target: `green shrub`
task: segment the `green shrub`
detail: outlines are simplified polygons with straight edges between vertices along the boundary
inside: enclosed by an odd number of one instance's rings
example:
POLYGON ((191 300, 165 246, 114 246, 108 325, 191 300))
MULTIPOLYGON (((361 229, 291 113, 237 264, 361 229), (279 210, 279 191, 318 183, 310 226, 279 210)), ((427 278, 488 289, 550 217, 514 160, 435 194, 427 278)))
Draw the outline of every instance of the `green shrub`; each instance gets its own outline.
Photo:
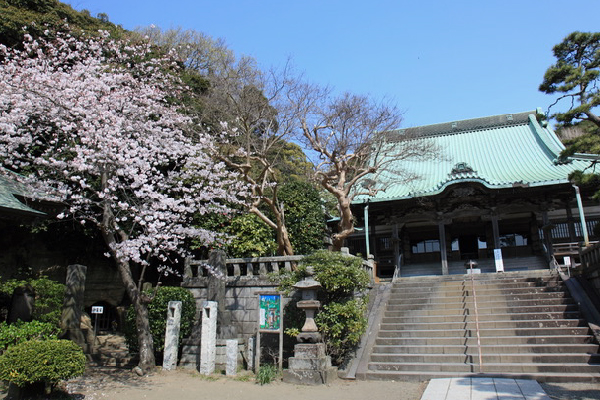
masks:
MULTIPOLYGON (((180 325, 179 343, 181 345, 183 338, 187 337, 191 333, 196 313, 196 303, 190 291, 184 288, 178 287, 159 287, 151 303, 148 304, 148 314, 151 334, 153 335, 155 353, 162 353, 164 349, 164 339, 169 301, 181 301, 182 305, 180 325)), ((125 332, 130 351, 138 351, 137 332, 136 334, 135 310, 131 305, 127 312, 125 332)))
POLYGON ((319 191, 311 183, 298 180, 292 180, 282 185, 279 191, 278 196, 279 200, 285 204, 285 220, 295 254, 309 254, 319 249, 323 249, 323 239, 326 234, 326 221, 321 198, 319 191))
POLYGON ((279 371, 277 366, 272 364, 265 364, 260 366, 256 379, 257 383, 260 383, 260 385, 269 384, 278 377, 279 371))
POLYGON ((314 277, 323 287, 327 298, 327 302, 336 301, 342 301, 353 297, 355 292, 363 292, 368 286, 370 282, 369 276, 362 268, 362 261, 359 257, 348 256, 338 252, 333 252, 325 250, 320 250, 303 258, 300 264, 301 267, 314 266, 314 277))
POLYGON ((320 331, 323 335, 328 346, 328 353, 332 358, 335 363, 342 363, 345 357, 359 342, 361 337, 365 332, 367 327, 366 310, 366 298, 359 298, 341 302, 332 302, 323 306, 316 316, 315 321, 320 331))
MULTIPOLYGON (((304 257, 295 271, 285 273, 279 276, 279 290, 289 294, 293 288, 293 284, 307 276, 307 267, 311 265, 314 269, 314 278, 322 285, 323 289, 320 294, 321 308, 317 314, 315 320, 327 346, 327 350, 334 363, 338 364, 342 363, 348 354, 359 342, 367 327, 366 310, 367 296, 359 297, 367 288, 370 282, 369 276, 362 268, 362 259, 324 250, 320 250, 308 256, 304 257)), ((304 320, 296 310, 293 318, 287 318, 286 333, 290 335, 296 335, 299 331, 304 320)), ((295 308, 291 305, 290 312, 295 308)))
POLYGON ((0 354, 9 347, 30 340, 57 339, 60 329, 52 323, 37 321, 27 322, 19 321, 9 325, 5 322, 0 323, 0 354))
POLYGON ((35 292, 35 301, 32 318, 39 321, 51 323, 57 327, 60 325, 60 321, 65 292, 65 285, 44 277, 36 279, 24 280, 10 280, 0 283, 0 291, 12 297, 14 289, 21 286, 31 285, 35 292))
POLYGON ((86 359, 82 349, 73 342, 68 340, 31 340, 9 347, 0 358, 0 380, 4 380, 21 387, 38 383, 43 383, 52 390, 60 381, 82 375, 85 370, 86 359))

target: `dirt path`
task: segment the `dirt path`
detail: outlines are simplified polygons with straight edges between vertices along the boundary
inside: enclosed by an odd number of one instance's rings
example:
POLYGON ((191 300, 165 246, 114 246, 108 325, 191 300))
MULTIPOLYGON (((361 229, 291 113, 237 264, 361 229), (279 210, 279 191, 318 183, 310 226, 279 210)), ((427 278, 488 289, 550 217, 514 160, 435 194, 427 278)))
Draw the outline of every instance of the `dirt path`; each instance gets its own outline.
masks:
MULTIPOLYGON (((243 375, 233 378, 216 375, 205 378, 194 371, 180 370, 170 372, 160 371, 147 376, 139 377, 128 370, 106 368, 89 370, 85 376, 69 381, 65 387, 73 400, 241 400, 404 400, 419 400, 428 382, 353 381, 338 380, 329 385, 311 387, 287 384, 279 381, 263 386, 255 383, 253 375, 243 375)), ((543 383, 542 386, 551 399, 570 400, 600 400, 600 383, 593 384, 575 383, 543 383)), ((0 399, 7 395, 0 387, 0 399)))
POLYGON ((331 384, 317 387, 293 385, 278 381, 263 386, 256 384, 253 377, 243 375, 236 378, 218 376, 204 377, 195 372, 182 370, 170 372, 163 371, 142 377, 133 376, 129 371, 98 371, 69 382, 67 388, 75 399, 96 400, 102 399, 119 400, 226 400, 309 400, 366 400, 373 399, 392 400, 419 400, 427 383, 410 382, 343 381, 338 380, 331 384))

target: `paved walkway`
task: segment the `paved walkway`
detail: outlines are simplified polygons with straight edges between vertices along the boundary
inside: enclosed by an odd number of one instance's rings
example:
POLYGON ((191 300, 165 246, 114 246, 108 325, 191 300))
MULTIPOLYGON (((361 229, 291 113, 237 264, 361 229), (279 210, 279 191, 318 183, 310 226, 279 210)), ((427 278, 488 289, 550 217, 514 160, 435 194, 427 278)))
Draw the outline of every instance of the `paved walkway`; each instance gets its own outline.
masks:
POLYGON ((432 379, 422 396, 420 400, 550 400, 538 382, 533 380, 529 380, 490 378, 445 378, 443 379, 432 379))

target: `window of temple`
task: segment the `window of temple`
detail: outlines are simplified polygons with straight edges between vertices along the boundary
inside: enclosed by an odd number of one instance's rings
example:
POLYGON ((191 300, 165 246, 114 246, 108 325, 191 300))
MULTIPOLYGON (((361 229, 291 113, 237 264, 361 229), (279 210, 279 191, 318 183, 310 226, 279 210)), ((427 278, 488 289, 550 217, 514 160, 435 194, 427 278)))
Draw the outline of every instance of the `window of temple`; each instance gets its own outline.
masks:
POLYGON ((412 253, 414 254, 429 253, 440 252, 440 247, 439 240, 425 240, 412 244, 412 253))
POLYGON ((517 233, 512 233, 510 234, 505 234, 500 236, 500 243, 501 247, 513 247, 528 246, 528 237, 517 233))

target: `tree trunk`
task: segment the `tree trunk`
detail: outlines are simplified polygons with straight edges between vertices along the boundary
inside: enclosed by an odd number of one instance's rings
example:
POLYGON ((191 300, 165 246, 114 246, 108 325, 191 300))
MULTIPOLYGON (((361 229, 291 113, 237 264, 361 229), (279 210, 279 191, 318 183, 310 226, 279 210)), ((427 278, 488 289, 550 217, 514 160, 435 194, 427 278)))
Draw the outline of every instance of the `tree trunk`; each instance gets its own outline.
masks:
POLYGON ((125 287, 127 293, 135 310, 136 318, 136 331, 138 340, 139 354, 139 362, 138 366, 145 372, 150 371, 155 368, 156 364, 154 353, 154 349, 153 338, 150 329, 148 311, 147 305, 133 279, 128 262, 122 261, 117 262, 118 269, 125 287))
POLYGON ((350 206, 350 202, 346 199, 340 199, 338 196, 338 201, 340 213, 339 232, 332 235, 332 251, 340 251, 344 244, 345 240, 348 236, 354 232, 354 228, 353 215, 350 206))
POLYGON ((287 229, 285 225, 278 225, 277 232, 277 238, 278 246, 277 255, 288 256, 294 255, 293 247, 292 246, 287 229))

